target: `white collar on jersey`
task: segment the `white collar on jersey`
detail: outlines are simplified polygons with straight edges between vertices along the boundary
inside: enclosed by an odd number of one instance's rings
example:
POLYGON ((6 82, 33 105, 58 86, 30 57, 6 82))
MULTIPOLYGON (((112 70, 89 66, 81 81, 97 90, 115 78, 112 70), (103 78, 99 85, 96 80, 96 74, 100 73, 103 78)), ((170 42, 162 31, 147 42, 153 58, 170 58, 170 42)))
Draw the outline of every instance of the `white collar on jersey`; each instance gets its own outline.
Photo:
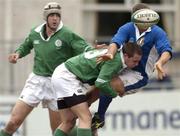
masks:
POLYGON ((125 63, 124 56, 122 50, 122 45, 119 51, 120 51, 120 56, 122 61, 123 67, 123 69, 127 67, 127 65, 125 63))
POLYGON ((134 24, 136 36, 136 41, 140 38, 146 34, 146 33, 151 31, 151 27, 150 26, 147 30, 140 34, 138 27, 134 24))
MULTIPOLYGON (((42 28, 46 23, 45 21, 44 23, 36 27, 35 30, 36 32, 40 33, 42 28)), ((60 23, 56 31, 56 32, 60 30, 63 26, 63 22, 61 20, 60 23)))
MULTIPOLYGON (((46 24, 46 22, 42 24, 35 29, 36 32, 40 33, 41 38, 45 41, 49 41, 49 39, 50 39, 52 35, 50 36, 46 39, 42 36, 42 32, 41 31, 42 27, 46 24)), ((63 22, 61 20, 60 23, 55 33, 60 30, 63 26, 63 22)))

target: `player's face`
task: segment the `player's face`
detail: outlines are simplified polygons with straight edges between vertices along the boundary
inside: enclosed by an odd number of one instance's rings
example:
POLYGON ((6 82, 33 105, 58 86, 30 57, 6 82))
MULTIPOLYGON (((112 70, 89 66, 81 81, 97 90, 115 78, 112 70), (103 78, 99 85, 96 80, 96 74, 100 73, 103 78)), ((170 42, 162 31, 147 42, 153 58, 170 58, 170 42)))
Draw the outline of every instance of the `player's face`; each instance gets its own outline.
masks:
POLYGON ((139 27, 138 28, 140 32, 145 32, 150 26, 149 25, 145 25, 141 24, 143 25, 139 24, 135 26, 139 27))
POLYGON ((125 64, 126 64, 128 68, 133 68, 139 64, 139 60, 140 61, 142 56, 137 54, 136 53, 133 57, 129 57, 126 53, 124 56, 125 64))
POLYGON ((47 19, 47 23, 49 28, 54 31, 56 31, 60 23, 60 18, 59 14, 53 13, 54 14, 50 14, 47 19))

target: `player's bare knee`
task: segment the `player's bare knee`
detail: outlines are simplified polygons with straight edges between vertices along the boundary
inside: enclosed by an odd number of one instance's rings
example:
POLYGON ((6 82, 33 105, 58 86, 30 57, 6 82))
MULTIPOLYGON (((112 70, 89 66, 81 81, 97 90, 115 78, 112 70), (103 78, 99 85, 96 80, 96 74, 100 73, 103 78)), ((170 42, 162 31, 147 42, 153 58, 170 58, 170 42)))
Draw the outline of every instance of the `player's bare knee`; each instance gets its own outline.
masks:
POLYGON ((62 121, 62 124, 71 129, 72 128, 74 127, 76 120, 75 116, 74 118, 67 118, 62 121))
POLYGON ((71 130, 75 125, 76 123, 76 118, 74 118, 71 122, 71 123, 69 126, 71 130))
POLYGON ((92 117, 91 113, 90 112, 86 114, 81 116, 81 117, 78 118, 84 122, 88 122, 91 123, 92 117))
POLYGON ((75 124, 74 120, 70 121, 71 120, 67 121, 63 121, 60 126, 64 128, 66 128, 67 131, 68 129, 68 131, 72 129, 73 128, 75 124))

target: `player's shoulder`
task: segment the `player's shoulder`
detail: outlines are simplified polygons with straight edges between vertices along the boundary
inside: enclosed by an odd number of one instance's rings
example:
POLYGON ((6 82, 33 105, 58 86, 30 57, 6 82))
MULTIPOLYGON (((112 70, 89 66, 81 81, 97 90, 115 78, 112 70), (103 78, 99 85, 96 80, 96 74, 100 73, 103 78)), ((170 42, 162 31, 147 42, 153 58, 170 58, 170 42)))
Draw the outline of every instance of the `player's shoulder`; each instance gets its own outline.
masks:
POLYGON ((154 25, 150 28, 155 31, 159 31, 163 30, 160 26, 156 25, 154 25))
POLYGON ((31 28, 30 32, 31 34, 35 34, 40 33, 45 25, 45 23, 37 25, 36 25, 31 28))
POLYGON ((127 31, 131 31, 135 29, 134 24, 133 22, 128 22, 126 23, 118 28, 120 29, 118 30, 123 30, 129 32, 127 31))
POLYGON ((151 28, 152 33, 166 33, 164 29, 163 31, 163 27, 162 29, 161 27, 157 25, 153 25, 151 28))
POLYGON ((121 51, 117 51, 116 54, 115 53, 113 60, 112 58, 112 63, 114 63, 118 65, 120 64, 122 58, 121 53, 121 51))
POLYGON ((63 25, 63 26, 60 31, 61 32, 65 33, 72 34, 73 32, 71 29, 66 26, 63 25))
POLYGON ((122 28, 120 27, 133 28, 134 27, 134 23, 132 22, 128 22, 119 27, 122 28))
POLYGON ((118 70, 123 67, 123 61, 122 52, 121 51, 117 51, 113 59, 111 65, 112 63, 111 68, 113 64, 114 69, 117 69, 118 70))
POLYGON ((77 33, 76 35, 71 29, 66 26, 62 25, 64 26, 57 32, 57 36, 58 34, 63 35, 64 39, 65 38, 69 37, 67 38, 70 39, 74 37, 76 37, 77 33))

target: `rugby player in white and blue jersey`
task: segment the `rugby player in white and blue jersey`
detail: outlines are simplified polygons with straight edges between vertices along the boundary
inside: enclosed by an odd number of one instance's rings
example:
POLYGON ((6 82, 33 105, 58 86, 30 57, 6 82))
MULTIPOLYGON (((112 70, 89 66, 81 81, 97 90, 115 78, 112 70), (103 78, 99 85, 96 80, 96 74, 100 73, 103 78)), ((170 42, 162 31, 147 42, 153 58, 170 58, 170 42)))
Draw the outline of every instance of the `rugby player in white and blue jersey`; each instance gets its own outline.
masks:
MULTIPOLYGON (((163 68, 163 65, 167 63, 170 59, 172 55, 172 50, 169 39, 168 38, 166 32, 156 25, 145 27, 139 26, 133 22, 129 22, 119 28, 117 32, 112 39, 110 46, 110 47, 114 47, 108 52, 110 52, 111 58, 110 56, 111 59, 113 55, 115 51, 115 50, 111 50, 114 48, 118 48, 116 50, 119 48, 124 44, 122 43, 131 42, 135 42, 141 46, 143 53, 142 59, 141 60, 138 66, 131 70, 127 69, 124 70, 119 76, 119 77, 124 85, 124 89, 120 92, 121 96, 137 92, 139 88, 144 87, 147 83, 155 68, 157 69, 159 79, 163 79, 166 73, 165 72, 163 68)), ((96 129, 103 126, 104 124, 105 117, 105 113, 108 107, 112 100, 112 98, 106 95, 100 95, 99 107, 97 112, 93 118, 92 123, 92 128, 96 128, 96 129)), ((140 9, 149 8, 146 4, 141 3, 135 5, 132 12, 134 12, 140 9)))

